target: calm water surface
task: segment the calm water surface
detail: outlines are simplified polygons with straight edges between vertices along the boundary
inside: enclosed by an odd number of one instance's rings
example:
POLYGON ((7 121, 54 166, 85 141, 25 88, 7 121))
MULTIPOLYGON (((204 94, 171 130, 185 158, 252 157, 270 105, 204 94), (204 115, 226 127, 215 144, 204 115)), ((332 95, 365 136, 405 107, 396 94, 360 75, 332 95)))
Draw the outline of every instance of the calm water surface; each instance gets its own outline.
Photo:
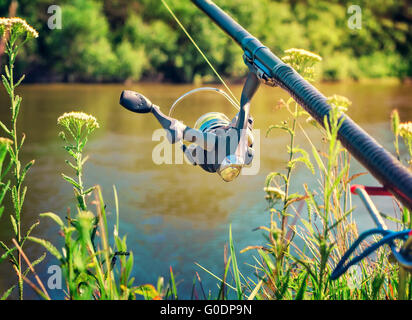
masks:
MULTIPOLYGON (((101 127, 90 140, 85 152, 90 156, 85 168, 85 181, 87 185, 101 184, 112 224, 115 220, 114 209, 113 184, 117 187, 120 203, 121 235, 127 235, 129 249, 133 250, 135 261, 134 275, 136 284, 156 283, 158 276, 168 277, 168 269, 172 266, 177 278, 179 294, 183 298, 190 298, 193 278, 198 271, 204 286, 217 295, 216 280, 196 266, 197 262, 218 275, 223 274, 223 251, 228 239, 229 226, 232 225, 236 251, 247 246, 265 244, 261 233, 252 229, 269 223, 269 214, 262 187, 264 179, 269 172, 282 170, 287 159, 286 148, 288 136, 282 132, 273 131, 267 139, 264 134, 270 125, 287 119, 287 112, 276 109, 276 101, 287 96, 279 89, 261 88, 252 104, 252 113, 255 118, 255 127, 262 130, 260 149, 260 174, 253 176, 242 176, 232 183, 225 183, 215 174, 210 174, 190 165, 155 165, 152 160, 152 150, 160 142, 151 140, 153 130, 159 126, 151 115, 137 115, 124 110, 118 103, 120 92, 124 89, 136 90, 149 97, 166 112, 175 99, 194 87, 187 85, 140 84, 127 87, 119 85, 32 85, 22 87, 23 105, 19 126, 27 135, 22 157, 26 160, 36 159, 36 163, 27 177, 28 191, 25 204, 23 223, 26 227, 38 218, 39 213, 52 211, 65 218, 68 207, 75 209, 71 188, 61 177, 61 172, 73 174, 63 161, 67 158, 58 135, 57 117, 67 111, 82 111, 95 115, 101 127)), ((354 102, 348 114, 381 143, 393 151, 391 134, 388 120, 392 108, 399 108, 402 120, 412 120, 412 87, 390 84, 352 84, 323 84, 318 86, 325 95, 340 94, 346 96, 354 102)), ((174 115, 191 126, 201 114, 211 111, 221 111, 233 117, 235 110, 219 94, 201 93, 181 102, 174 115)), ((60 248, 62 244, 56 225, 43 218, 34 235, 48 238, 60 248)), ((6 262, 0 265, 0 293, 13 284, 15 276, 6 262)), ((302 168, 296 172, 294 190, 299 191, 303 182, 316 186, 316 179, 302 168)), ((0 221, 0 239, 10 239, 12 235, 7 210, 0 221)), ((373 225, 360 205, 354 215, 361 231, 373 225)), ((246 263, 253 263, 253 252, 238 255, 241 271, 249 275, 253 270, 246 263)), ((8 101, 2 89, 0 119, 7 122, 9 116, 8 101)), ((49 257, 36 269, 41 278, 47 280, 47 267, 57 262, 49 257)), ((28 244, 25 251, 33 258, 44 252, 41 248, 28 244)), ((377 200, 378 207, 390 211, 393 204, 377 200)), ((357 182, 373 184, 377 182, 370 176, 364 176, 357 182)), ((319 139, 319 134, 308 126, 307 131, 315 142, 319 139)), ((25 292, 26 298, 36 298, 29 287, 25 292)), ((55 290, 50 295, 61 299, 64 294, 55 290)), ((306 146, 307 142, 303 136, 296 142, 301 146, 306 146)), ((354 162, 353 173, 364 170, 354 162)), ((233 87, 236 95, 240 96, 241 86, 233 87)))

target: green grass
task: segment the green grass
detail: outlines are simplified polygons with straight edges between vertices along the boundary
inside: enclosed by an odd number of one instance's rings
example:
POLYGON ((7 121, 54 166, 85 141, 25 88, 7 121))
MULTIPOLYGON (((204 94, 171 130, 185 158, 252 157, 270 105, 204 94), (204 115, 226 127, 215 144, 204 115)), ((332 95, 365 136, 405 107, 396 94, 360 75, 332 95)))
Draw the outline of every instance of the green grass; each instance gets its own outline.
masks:
MULTIPOLYGON (((391 260, 388 248, 380 248, 375 256, 360 262, 356 275, 352 269, 334 282, 329 279, 334 267, 358 235, 349 185, 361 174, 350 175, 350 156, 338 141, 338 132, 343 120, 342 114, 351 104, 348 99, 335 95, 328 99, 332 108, 329 119, 320 126, 291 98, 279 103, 289 112, 290 118, 268 128, 266 136, 273 130, 283 130, 289 137, 289 143, 286 147, 286 166, 284 170, 269 173, 263 184, 268 206, 268 224, 260 227, 266 240, 263 246, 250 245, 239 253, 255 249, 254 265, 250 265, 250 274, 241 273, 238 263, 239 256, 233 239, 232 228, 229 228, 228 245, 225 249, 222 277, 215 275, 204 266, 196 265, 218 281, 217 296, 210 288, 205 289, 198 273, 193 278, 191 299, 285 300, 341 300, 412 299, 412 276, 391 260), (300 192, 290 192, 296 185, 295 178, 298 167, 311 173, 317 186, 302 185, 300 192), (314 143, 304 130, 303 121, 314 124, 323 134, 322 143, 314 143), (302 134, 307 140, 310 151, 296 145, 298 134, 302 134)), ((114 223, 108 220, 105 203, 99 185, 86 186, 84 180, 84 165, 87 160, 84 151, 91 134, 100 127, 95 117, 79 112, 64 113, 57 121, 64 130, 59 134, 64 143, 64 149, 70 158, 66 162, 72 174, 62 173, 62 178, 73 187, 75 212, 68 211, 66 219, 57 214, 49 212, 40 215, 41 219, 51 219, 59 227, 64 243, 61 249, 46 239, 30 236, 37 223, 33 224, 24 234, 21 229, 21 214, 27 189, 24 185, 25 176, 35 161, 22 165, 19 156, 25 137, 17 136, 17 121, 22 99, 14 93, 21 81, 14 82, 13 69, 18 50, 29 38, 17 43, 19 33, 12 33, 6 46, 9 63, 3 76, 3 84, 10 98, 11 109, 10 130, 4 123, 0 124, 10 139, 0 138, 0 217, 6 208, 1 203, 8 194, 14 207, 9 215, 15 238, 10 246, 0 242, 4 252, 0 257, 0 262, 8 258, 17 275, 17 283, 1 295, 1 299, 8 299, 15 288, 19 288, 19 298, 23 300, 23 284, 24 280, 42 299, 50 299, 48 292, 33 268, 44 260, 45 254, 30 263, 23 250, 27 239, 46 249, 58 262, 64 275, 66 299, 85 300, 127 300, 139 298, 175 300, 183 298, 178 291, 179 282, 171 266, 167 283, 161 276, 155 286, 151 284, 136 285, 132 276, 134 259, 132 251, 127 248, 127 236, 121 237, 119 227, 119 199, 115 186, 113 190, 116 212, 114 223), (35 283, 28 278, 29 273, 35 277, 35 283), (113 223, 113 233, 108 231, 113 223), (28 267, 23 271, 23 261, 28 267), (11 173, 11 180, 5 180, 11 173)), ((396 156, 408 166, 412 166, 412 128, 410 123, 401 123, 398 112, 394 111, 391 118, 396 156), (407 155, 400 153, 405 148, 407 155)), ((319 56, 303 50, 291 49, 283 59, 291 64, 309 81, 314 80, 314 65, 321 60, 319 56)), ((393 200, 400 220, 384 214, 388 220, 395 221, 399 229, 412 228, 411 213, 398 202, 393 200)), ((405 245, 411 246, 412 240, 405 245)))
MULTIPOLYGON (((240 281, 236 256, 233 244, 231 228, 229 234, 232 263, 231 272, 233 276, 227 287, 233 291, 238 299, 245 298, 279 300, 285 299, 332 300, 363 300, 412 299, 412 282, 411 275, 390 258, 390 248, 380 248, 375 255, 363 260, 356 270, 352 269, 335 281, 329 279, 333 268, 358 236, 357 224, 352 215, 354 210, 350 190, 351 183, 362 174, 350 175, 350 156, 343 148, 338 139, 338 132, 343 120, 342 114, 352 103, 344 97, 333 95, 328 101, 332 108, 329 121, 325 119, 323 127, 313 121, 306 112, 302 110, 292 98, 279 104, 289 111, 290 118, 268 128, 267 137, 272 130, 281 130, 290 136, 285 172, 272 172, 268 175, 264 184, 270 215, 269 225, 260 227, 265 233, 266 245, 262 246, 251 245, 240 252, 256 250, 255 265, 251 266, 251 273, 259 281, 252 281, 250 276, 240 281), (312 174, 317 187, 302 185, 303 193, 290 194, 291 186, 297 187, 294 179, 298 165, 312 174), (301 124, 302 120, 315 125, 323 134, 322 143, 316 145, 309 137, 301 124), (303 134, 311 148, 309 152, 295 145, 297 134, 303 134)), ((404 162, 406 166, 411 165, 412 151, 412 129, 409 123, 400 123, 399 114, 394 110, 391 118, 396 153, 399 159, 406 156, 399 153, 401 139, 408 152, 404 162)), ((411 213, 394 199, 397 214, 402 219, 395 219, 389 214, 384 216, 389 220, 397 222, 397 229, 411 228, 411 213)), ((298 68, 294 67, 308 80, 312 80, 313 60, 298 68)), ((300 64, 312 54, 297 51, 301 55, 298 60, 300 64)), ((412 241, 406 241, 409 248, 412 241)), ((217 275, 212 275, 221 282, 217 275)))
MULTIPOLYGON (((0 258, 0 262, 8 259, 12 267, 16 272, 18 278, 16 286, 15 284, 3 294, 2 299, 6 299, 13 291, 17 285, 19 294, 19 299, 23 300, 23 281, 31 269, 23 270, 22 261, 22 252, 15 249, 24 247, 25 242, 38 223, 34 223, 25 231, 22 230, 21 219, 27 188, 24 182, 28 172, 34 163, 34 159, 25 164, 20 161, 20 155, 26 136, 18 134, 18 119, 22 103, 22 97, 16 94, 16 90, 26 76, 22 75, 16 82, 15 64, 19 51, 28 41, 37 36, 37 32, 21 19, 17 18, 13 20, 9 19, 3 19, 0 23, 0 38, 5 40, 5 52, 8 62, 5 66, 2 76, 2 82, 10 101, 10 110, 11 112, 8 126, 0 121, 0 126, 7 136, 6 140, 2 138, 2 145, 0 153, 0 162, 2 167, 7 154, 10 160, 4 171, 1 175, 1 181, 6 178, 7 174, 11 172, 11 179, 6 183, 1 182, 0 187, 0 205, 7 194, 10 198, 12 206, 9 216, 13 233, 12 244, 15 246, 7 245, 4 241, 0 241, 0 245, 5 252, 0 258)), ((45 256, 42 256, 36 260, 36 264, 41 262, 45 256)), ((2 215, 5 207, 0 207, 0 218, 2 215)))

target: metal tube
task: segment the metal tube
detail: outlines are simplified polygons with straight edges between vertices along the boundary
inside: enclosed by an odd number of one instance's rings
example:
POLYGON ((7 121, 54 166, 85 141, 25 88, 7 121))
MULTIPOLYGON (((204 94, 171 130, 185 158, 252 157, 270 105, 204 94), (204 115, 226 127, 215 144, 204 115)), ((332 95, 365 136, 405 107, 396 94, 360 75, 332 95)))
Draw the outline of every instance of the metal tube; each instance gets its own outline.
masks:
MULTIPOLYGON (((207 14, 213 21, 236 41, 253 58, 271 73, 271 77, 275 79, 277 85, 288 92, 313 118, 323 125, 325 117, 329 118, 331 107, 327 102, 326 97, 320 93, 317 89, 304 79, 291 67, 283 62, 222 10, 210 0, 192 0, 192 2, 207 14)), ((347 116, 343 114, 345 118, 339 131, 338 136, 344 147, 389 191, 394 195, 408 208, 412 210, 412 173, 408 170, 392 155, 347 116)))
POLYGON ((358 187, 354 190, 358 195, 364 204, 371 217, 372 218, 379 229, 387 230, 388 229, 380 213, 372 201, 365 189, 361 188, 362 187, 358 187))

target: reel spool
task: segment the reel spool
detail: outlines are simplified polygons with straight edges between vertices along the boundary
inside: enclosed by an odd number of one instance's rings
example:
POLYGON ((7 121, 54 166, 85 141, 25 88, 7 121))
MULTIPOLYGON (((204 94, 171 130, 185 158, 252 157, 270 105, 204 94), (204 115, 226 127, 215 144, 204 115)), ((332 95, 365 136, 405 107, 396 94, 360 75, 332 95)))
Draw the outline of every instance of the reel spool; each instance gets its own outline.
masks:
MULTIPOLYGON (((224 113, 212 111, 205 114, 198 118, 193 127, 193 128, 204 132, 207 130, 211 130, 218 127, 227 126, 232 122, 224 113)), ((217 88, 209 87, 201 87, 189 91, 184 94, 177 99, 172 105, 169 110, 169 116, 172 117, 177 105, 184 99, 189 96, 195 93, 202 92, 212 92, 220 94, 225 97, 236 110, 240 110, 239 106, 225 91, 217 88)), ((248 145, 251 146, 253 145, 254 139, 253 135, 250 129, 247 130, 248 141, 248 145)))

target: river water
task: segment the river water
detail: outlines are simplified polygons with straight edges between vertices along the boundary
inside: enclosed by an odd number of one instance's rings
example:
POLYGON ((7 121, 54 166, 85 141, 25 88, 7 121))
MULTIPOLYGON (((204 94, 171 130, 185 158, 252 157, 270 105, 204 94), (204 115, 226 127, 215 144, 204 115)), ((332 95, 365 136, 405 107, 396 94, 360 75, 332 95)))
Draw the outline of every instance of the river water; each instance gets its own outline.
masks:
MULTIPOLYGON (((90 157, 85 166, 85 183, 89 186, 98 184, 102 187, 111 226, 115 222, 113 184, 117 188, 120 205, 120 235, 127 235, 128 248, 133 251, 135 259, 134 275, 136 284, 155 283, 160 275, 168 279, 169 266, 173 268, 181 298, 190 298, 194 276, 198 271, 206 292, 210 289, 213 295, 217 294, 217 281, 197 266, 195 261, 220 277, 223 272, 223 259, 224 247, 229 238, 229 226, 232 226, 236 251, 250 245, 260 245, 266 243, 262 233, 252 229, 269 223, 269 213, 263 190, 264 179, 269 172, 283 170, 287 159, 286 146, 289 138, 285 132, 274 130, 265 138, 266 128, 289 118, 286 110, 276 108, 277 100, 288 97, 280 89, 262 87, 253 101, 252 110, 256 128, 261 130, 259 171, 256 175, 242 176, 232 183, 225 183, 215 174, 209 174, 196 167, 169 164, 157 165, 152 160, 152 151, 160 141, 152 141, 152 133, 159 126, 152 116, 133 114, 117 104, 122 89, 136 90, 149 97, 166 112, 175 99, 194 87, 190 85, 150 84, 144 83, 130 86, 114 85, 27 85, 19 89, 24 101, 18 127, 28 136, 21 155, 26 161, 35 158, 36 162, 27 177, 28 190, 23 215, 23 225, 25 229, 43 212, 53 211, 64 218, 68 208, 75 209, 72 188, 61 178, 61 172, 72 174, 64 161, 67 157, 58 136, 57 118, 64 112, 81 111, 92 114, 99 120, 100 127, 90 139, 84 152, 90 157)), ((334 94, 345 95, 354 102, 347 114, 388 149, 393 151, 392 137, 389 124, 389 116, 392 109, 397 108, 403 121, 412 120, 412 87, 398 84, 354 83, 318 84, 319 89, 327 96, 334 94)), ((186 99, 177 107, 175 116, 191 126, 201 114, 211 111, 225 112, 230 118, 237 112, 220 94, 200 93, 186 99)), ((48 239, 58 247, 62 245, 57 226, 48 220, 43 219, 34 234, 48 239)), ((0 265, 0 293, 15 283, 15 275, 6 261, 0 265)), ((303 183, 316 185, 316 178, 302 168, 297 170, 292 190, 300 190, 303 183)), ((361 231, 374 225, 355 198, 356 209, 354 215, 361 231)), ((0 222, 0 238, 8 243, 12 236, 8 206, 0 222)), ((254 264, 252 251, 237 256, 241 271, 252 277, 253 269, 246 264, 254 264)), ((47 269, 57 262, 49 256, 36 268, 40 277, 47 283, 47 269)), ((2 90, 0 119, 6 122, 9 117, 8 100, 2 90)), ((44 251, 37 246, 27 243, 26 252, 33 259, 44 251)), ((302 123, 313 141, 318 141, 320 136, 317 130, 302 123)), ((391 210, 392 202, 378 199, 376 203, 381 208, 391 210)), ((377 184, 370 175, 358 179, 359 183, 377 184)), ((296 143, 302 147, 308 146, 305 136, 299 135, 296 143)), ((62 290, 49 290, 54 298, 64 297, 62 290)), ((28 286, 25 291, 25 298, 37 298, 28 286)), ((364 171, 354 160, 352 168, 353 173, 364 171)), ((241 85, 232 85, 232 90, 240 97, 241 85)))

